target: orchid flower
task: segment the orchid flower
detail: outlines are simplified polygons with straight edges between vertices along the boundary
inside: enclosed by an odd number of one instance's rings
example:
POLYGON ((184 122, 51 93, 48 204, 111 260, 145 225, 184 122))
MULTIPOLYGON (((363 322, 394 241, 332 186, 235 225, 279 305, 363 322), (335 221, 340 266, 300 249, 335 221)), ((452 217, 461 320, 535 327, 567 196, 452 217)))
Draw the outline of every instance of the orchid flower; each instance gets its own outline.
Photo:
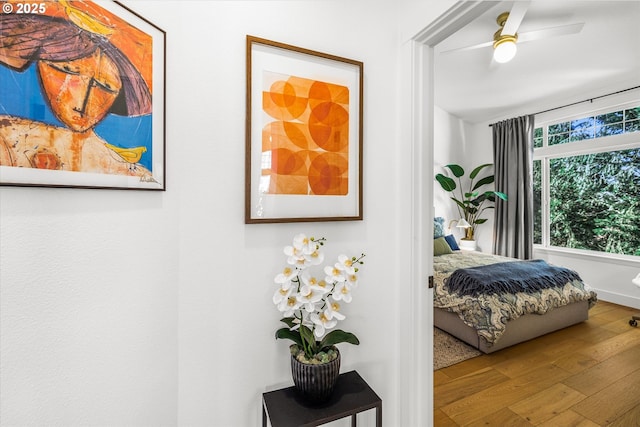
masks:
POLYGON ((332 295, 335 300, 339 301, 341 300, 349 304, 352 300, 351 290, 351 286, 348 282, 344 281, 336 284, 334 291, 332 295))
POLYGON ((339 342, 360 343, 355 335, 335 328, 339 322, 345 320, 346 316, 341 311, 341 303, 348 303, 352 301, 352 290, 356 287, 358 282, 356 265, 362 264, 363 253, 359 258, 339 255, 336 262, 321 269, 325 276, 315 276, 309 267, 318 266, 324 262, 324 255, 321 249, 325 242, 325 238, 316 239, 301 233, 294 236, 292 244, 284 247, 283 251, 287 261, 287 266, 275 276, 274 281, 278 286, 272 297, 273 303, 284 316, 282 320, 289 327, 279 329, 276 333, 276 338, 292 339, 309 358, 320 352, 324 352, 339 342))
POLYGON ((315 325, 314 333, 317 338, 322 338, 326 331, 336 326, 338 320, 328 318, 325 312, 321 312, 320 314, 316 313, 311 313, 310 318, 315 325))

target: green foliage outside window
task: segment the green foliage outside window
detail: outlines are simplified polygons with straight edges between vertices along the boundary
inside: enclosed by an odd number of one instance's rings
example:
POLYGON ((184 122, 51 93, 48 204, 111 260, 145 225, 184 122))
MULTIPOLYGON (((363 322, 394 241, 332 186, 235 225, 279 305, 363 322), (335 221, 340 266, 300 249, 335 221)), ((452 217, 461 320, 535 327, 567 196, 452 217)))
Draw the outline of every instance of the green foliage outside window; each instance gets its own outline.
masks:
MULTIPOLYGON (((548 145, 552 145, 563 144, 578 141, 638 131, 640 130, 640 107, 633 108, 587 117, 577 119, 548 126, 548 145)), ((534 148, 543 146, 536 140, 538 129, 540 133, 540 140, 542 140, 542 128, 539 128, 534 131, 534 148)))
MULTIPOLYGON (((549 171, 548 243, 552 246, 581 249, 610 253, 640 256, 640 148, 553 158, 548 159, 549 171)), ((534 130, 534 148, 640 131, 640 106, 549 125, 545 136, 542 126, 534 130)), ((535 160, 533 164, 534 243, 543 244, 544 188, 542 177, 544 160, 535 160)))
POLYGON ((550 245, 555 246, 590 250, 611 253, 640 256, 640 149, 627 150, 584 155, 554 159, 550 159, 550 245))
POLYGON ((534 148, 538 148, 543 146, 543 129, 541 128, 536 128, 534 131, 534 148))
POLYGON ((541 161, 536 159, 533 163, 533 195, 534 217, 534 235, 533 244, 542 244, 542 188, 541 161))

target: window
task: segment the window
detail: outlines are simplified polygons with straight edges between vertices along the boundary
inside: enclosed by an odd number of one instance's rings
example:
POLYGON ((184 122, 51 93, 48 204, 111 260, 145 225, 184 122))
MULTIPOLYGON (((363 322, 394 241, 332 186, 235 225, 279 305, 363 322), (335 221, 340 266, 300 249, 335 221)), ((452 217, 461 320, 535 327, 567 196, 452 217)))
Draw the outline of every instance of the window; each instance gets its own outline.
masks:
POLYGON ((533 165, 533 191, 534 223, 534 235, 533 244, 542 244, 542 231, 543 227, 542 222, 543 215, 542 190, 542 179, 541 160, 534 160, 533 165))
POLYGON ((534 243, 546 246, 577 249, 616 254, 640 256, 640 107, 633 106, 615 111, 611 111, 554 123, 544 123, 534 131, 534 162, 533 166, 534 192, 534 243))
MULTIPOLYGON (((588 117, 584 117, 548 126, 548 145, 554 145, 620 134, 627 132, 634 132, 640 130, 640 107, 632 108, 588 117)), ((541 147, 543 142, 543 128, 538 128, 540 136, 536 139, 534 147, 541 147)))

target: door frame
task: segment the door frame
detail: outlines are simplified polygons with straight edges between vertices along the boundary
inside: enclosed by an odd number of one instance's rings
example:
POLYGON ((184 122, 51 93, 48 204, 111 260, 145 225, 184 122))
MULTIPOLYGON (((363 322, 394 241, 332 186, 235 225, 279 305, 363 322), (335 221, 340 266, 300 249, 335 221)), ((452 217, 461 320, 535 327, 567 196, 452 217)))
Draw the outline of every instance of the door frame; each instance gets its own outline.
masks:
POLYGON ((433 424, 433 304, 433 291, 428 286, 429 278, 433 273, 433 226, 434 207, 433 201, 434 99, 435 86, 434 81, 434 47, 448 37, 500 2, 494 1, 459 1, 413 37, 404 47, 402 53, 403 68, 409 84, 401 87, 402 99, 410 100, 408 107, 410 120, 402 125, 401 138, 408 137, 411 142, 412 166, 412 216, 411 220, 412 260, 410 298, 412 302, 408 316, 409 334, 408 338, 412 344, 405 347, 412 350, 408 356, 410 360, 402 359, 401 404, 401 425, 414 426, 428 426, 433 424))

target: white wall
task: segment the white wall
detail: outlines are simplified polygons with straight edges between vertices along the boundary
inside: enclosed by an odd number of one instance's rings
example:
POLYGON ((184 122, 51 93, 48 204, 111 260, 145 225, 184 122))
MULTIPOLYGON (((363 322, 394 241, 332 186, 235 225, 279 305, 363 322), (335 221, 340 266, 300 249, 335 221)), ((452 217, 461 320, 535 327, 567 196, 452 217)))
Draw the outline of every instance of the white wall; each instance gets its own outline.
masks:
MULTIPOLYGON (((493 163, 493 155, 492 132, 487 123, 475 124, 465 122, 464 127, 469 142, 466 146, 464 151, 467 159, 472 159, 467 166, 473 168, 485 163, 493 163)), ((484 252, 492 252, 493 246, 494 208, 485 211, 483 217, 487 218, 487 222, 477 227, 476 232, 476 237, 478 248, 484 252)), ((492 173, 494 169, 485 170, 492 173)))
MULTIPOLYGON (((451 174, 444 166, 453 163, 458 164, 465 169, 465 176, 468 176, 472 169, 484 163, 493 163, 491 145, 487 148, 485 143, 486 137, 481 126, 468 123, 436 106, 435 112, 434 139, 434 151, 435 173, 451 174)), ((451 194, 443 190, 434 178, 434 190, 435 215, 446 218, 446 228, 450 221, 459 217, 458 211, 455 204, 451 199, 451 194)), ((483 216, 489 220, 484 224, 477 226, 475 235, 479 250, 490 253, 492 249, 493 211, 488 209, 483 216)), ((463 237, 464 233, 455 227, 448 231, 459 239, 463 237)))
MULTIPOLYGON (((0 424, 8 426, 122 425, 134 423, 150 425, 175 424, 178 377, 177 363, 178 277, 179 254, 177 221, 179 204, 177 191, 162 193, 53 189, 0 188, 0 361, 0 424)), ((172 156, 176 151, 169 146, 168 155, 172 156)))
POLYGON ((435 174, 440 173, 449 175, 449 171, 444 166, 454 163, 459 164, 465 159, 460 154, 458 147, 464 144, 465 138, 463 126, 463 121, 440 108, 436 106, 434 118, 434 175, 433 179, 434 187, 434 198, 435 216, 444 217, 447 222, 458 217, 459 217, 455 204, 450 198, 451 194, 443 190, 435 179, 435 174))
MULTIPOLYGON (((281 249, 298 231, 328 237, 328 256, 344 251, 368 253, 359 286, 342 327, 359 335, 361 346, 342 346, 343 372, 356 368, 383 399, 385 425, 398 425, 400 401, 399 373, 410 355, 403 354, 401 314, 406 309, 405 290, 414 285, 405 280, 412 261, 405 251, 413 239, 406 229, 411 210, 411 141, 398 139, 398 55, 405 21, 412 28, 418 25, 409 5, 399 9, 395 1, 181 1, 126 0, 125 4, 167 31, 167 192, 18 188, 0 187, 0 361, 0 425, 253 426, 259 424, 261 395, 266 389, 291 384, 287 343, 273 339, 280 315, 272 305, 273 277, 283 264, 281 249), (244 225, 245 39, 246 33, 365 62, 364 129, 364 222, 244 225)), ((421 15, 425 25, 453 2, 422 2, 421 15)))
POLYGON ((564 266, 572 269, 579 273, 582 279, 597 291, 599 299, 635 308, 640 309, 640 289, 630 282, 640 272, 640 261, 631 261, 627 259, 619 259, 614 256, 598 257, 574 252, 539 248, 534 250, 534 257, 546 260, 551 263, 564 266))

